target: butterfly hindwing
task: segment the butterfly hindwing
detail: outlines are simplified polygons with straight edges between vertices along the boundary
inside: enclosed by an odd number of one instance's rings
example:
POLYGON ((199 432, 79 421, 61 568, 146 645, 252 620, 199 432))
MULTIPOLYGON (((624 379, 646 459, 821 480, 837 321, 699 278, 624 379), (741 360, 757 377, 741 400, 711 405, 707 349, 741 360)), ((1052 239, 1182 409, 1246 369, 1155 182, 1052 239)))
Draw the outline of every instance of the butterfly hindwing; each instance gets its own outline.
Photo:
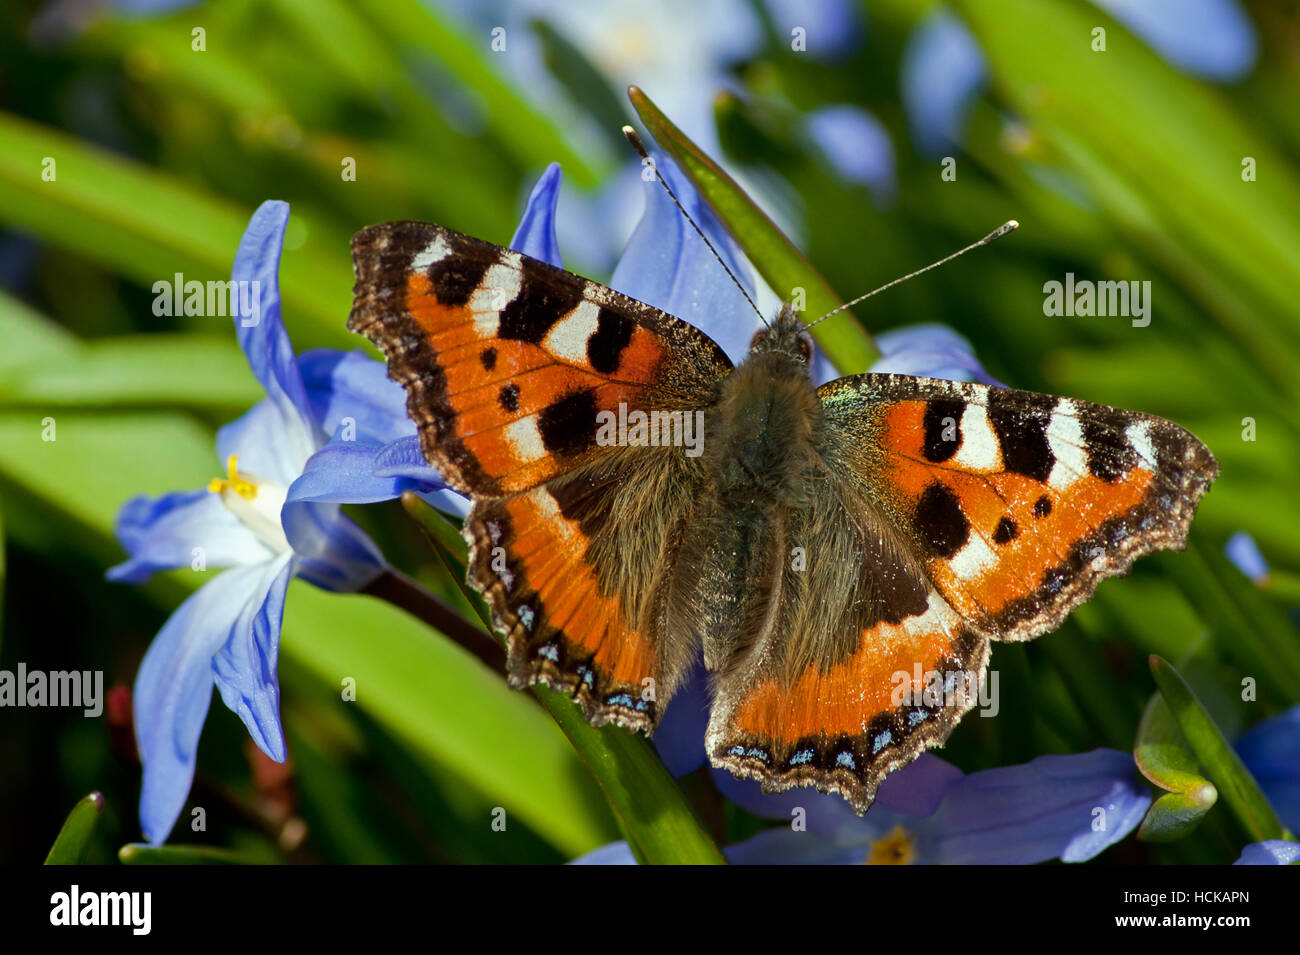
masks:
POLYGON ((598 416, 664 410, 687 415, 708 406, 731 365, 724 352, 703 333, 675 317, 543 262, 431 224, 401 221, 366 228, 353 239, 357 295, 348 327, 371 338, 388 357, 390 376, 404 386, 426 457, 452 486, 474 498, 464 531, 470 546, 469 578, 490 604, 494 627, 507 635, 509 673, 513 686, 542 683, 576 698, 591 721, 649 730, 689 663, 681 640, 659 639, 653 586, 672 532, 680 526, 702 479, 699 461, 668 445, 606 446, 598 439, 598 416))
POLYGON ((861 812, 868 808, 883 777, 927 748, 941 744, 977 698, 977 683, 989 655, 987 638, 967 625, 927 579, 922 567, 910 557, 907 544, 874 510, 860 482, 828 468, 817 477, 821 495, 791 512, 785 549, 792 554, 778 582, 778 607, 772 626, 721 680, 708 733, 708 750, 714 764, 759 779, 768 791, 806 785, 841 794, 861 812))

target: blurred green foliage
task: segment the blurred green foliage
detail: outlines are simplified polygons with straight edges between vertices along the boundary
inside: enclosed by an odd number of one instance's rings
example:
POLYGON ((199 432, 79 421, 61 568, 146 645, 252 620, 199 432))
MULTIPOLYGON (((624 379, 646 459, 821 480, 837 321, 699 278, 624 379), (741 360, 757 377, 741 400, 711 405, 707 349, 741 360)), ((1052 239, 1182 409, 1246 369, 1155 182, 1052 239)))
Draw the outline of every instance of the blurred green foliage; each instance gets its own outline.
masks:
MULTIPOLYGON (((1109 582, 1052 637, 995 649, 1003 696, 999 717, 966 720, 942 755, 969 770, 1106 745, 1130 749, 1154 686, 1145 662, 1153 652, 1174 663, 1228 737, 1300 699, 1300 652, 1287 607, 1245 580, 1218 555, 1229 533, 1249 530, 1281 574, 1300 572, 1300 412, 1300 115, 1294 110, 1296 5, 1280 0, 1249 3, 1264 39, 1259 67, 1242 83, 1216 88, 1182 74, 1093 7, 1070 0, 962 0, 954 5, 986 50, 994 88, 976 104, 952 183, 911 147, 898 95, 898 58, 928 3, 877 0, 862 49, 836 64, 800 56, 776 33, 733 73, 738 90, 716 103, 722 165, 762 181, 783 180, 802 229, 802 252, 843 300, 939 257, 1012 217, 1023 224, 1013 236, 854 310, 871 334, 920 320, 944 321, 970 338, 989 371, 1009 384, 1163 414, 1197 433, 1219 457, 1223 471, 1193 527, 1190 553, 1142 560, 1127 580, 1109 582), (826 103, 857 103, 875 112, 894 136, 899 191, 891 206, 839 178, 799 131, 798 116, 826 103), (1151 280, 1155 319, 1144 329, 1122 319, 1045 317, 1042 285, 1071 271, 1084 278, 1151 280), (1108 26, 1109 51, 1093 54, 1086 37, 1096 23, 1108 26), (1242 678, 1258 681, 1258 701, 1242 701, 1242 678), (1242 158, 1256 159, 1257 180, 1242 181, 1242 158)), ((528 184, 553 159, 573 184, 594 191, 624 162, 609 142, 591 149, 543 102, 506 81, 484 35, 415 0, 219 0, 154 20, 103 15, 54 39, 33 37, 34 1, 0 9, 0 207, 6 287, 0 290, 0 494, 7 561, 0 668, 104 669, 107 684, 129 684, 149 639, 199 577, 182 570, 135 589, 105 584, 102 571, 121 557, 111 531, 116 510, 130 496, 199 486, 219 471, 212 434, 260 396, 224 320, 153 315, 153 282, 225 277, 246 218, 264 198, 288 199, 294 209, 281 274, 286 322, 296 347, 363 347, 344 330, 352 279, 347 240, 360 226, 392 218, 428 219, 496 242, 510 239, 528 184), (56 419, 58 441, 41 440, 45 418, 56 419), (191 49, 194 25, 206 30, 205 51, 191 49), (41 179, 46 156, 58 164, 55 182, 41 179)), ((289 593, 280 667, 293 776, 274 789, 235 716, 215 705, 205 730, 193 803, 208 808, 208 831, 175 836, 243 859, 346 862, 561 861, 618 837, 626 824, 546 711, 423 624, 372 598, 334 596, 295 582, 289 593), (357 705, 340 705, 340 676, 357 678, 357 705), (495 806, 508 809, 506 834, 487 825, 495 806)), ((0 712, 0 859, 43 859, 69 807, 93 789, 106 797, 85 858, 106 863, 134 839, 138 771, 98 721, 56 710, 0 712)), ((460 607, 469 605, 399 506, 355 510, 394 562, 460 607)), ((1162 845, 1129 842, 1111 855, 1131 861, 1232 861, 1242 838, 1218 806, 1185 839, 1162 845)), ((590 64, 552 54, 562 85, 604 125, 635 116, 590 64)), ((695 779, 686 786, 719 838, 753 830, 695 779)))

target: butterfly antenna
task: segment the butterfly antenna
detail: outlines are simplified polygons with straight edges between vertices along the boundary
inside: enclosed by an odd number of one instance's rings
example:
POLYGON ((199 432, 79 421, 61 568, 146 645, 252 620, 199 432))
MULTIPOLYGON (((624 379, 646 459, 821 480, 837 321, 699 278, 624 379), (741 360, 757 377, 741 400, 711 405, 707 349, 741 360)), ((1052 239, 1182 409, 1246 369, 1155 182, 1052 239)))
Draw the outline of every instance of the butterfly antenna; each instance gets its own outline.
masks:
POLYGON ((883 291, 938 267, 960 256, 981 246, 988 244, 1018 228, 1019 224, 1016 220, 1009 220, 986 236, 958 251, 951 254, 940 260, 894 280, 876 289, 839 306, 804 327, 807 329, 883 291))
POLYGON ((657 167, 634 128, 625 124, 622 128, 623 134, 642 159, 653 171, 659 183, 665 190, 677 208, 694 229, 765 326, 771 327, 747 291, 697 224, 684 207, 657 167))

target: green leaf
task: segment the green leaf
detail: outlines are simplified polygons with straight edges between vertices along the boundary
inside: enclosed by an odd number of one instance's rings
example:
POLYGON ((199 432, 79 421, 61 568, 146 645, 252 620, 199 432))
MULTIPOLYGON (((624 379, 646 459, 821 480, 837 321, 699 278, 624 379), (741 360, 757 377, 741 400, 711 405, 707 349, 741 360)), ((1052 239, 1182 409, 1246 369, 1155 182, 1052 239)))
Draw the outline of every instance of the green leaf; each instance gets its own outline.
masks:
POLYGON ((13 405, 36 405, 42 407, 155 405, 206 408, 234 415, 247 409, 266 394, 249 372, 247 360, 231 336, 188 334, 155 334, 90 341, 62 354, 59 361, 32 363, 0 370, 0 400, 13 405))
MULTIPOLYGON (((798 249, 725 171, 677 128, 639 88, 631 87, 627 95, 656 142, 670 153, 771 288, 784 297, 789 297, 797 287, 805 290, 805 316, 816 318, 843 303, 798 249)), ((865 369, 881 355, 868 333, 850 314, 822 323, 813 332, 829 358, 841 369, 865 369)))
POLYGON ((1138 833, 1139 839, 1152 842, 1174 841, 1183 837, 1196 828, 1217 800, 1218 794, 1213 784, 1201 775, 1196 761, 1168 705, 1158 692, 1151 697, 1139 727, 1134 748, 1135 761, 1140 771, 1149 781, 1168 791, 1151 806, 1138 833))
POLYGON ((118 851, 119 860, 125 865, 235 865, 266 864, 274 859, 254 859, 243 854, 220 848, 204 846, 170 845, 153 845, 133 843, 124 846, 118 851))
POLYGON ((1294 291, 1300 284, 1300 179, 1289 160, 1219 92, 1176 69, 1095 6, 1064 0, 960 0, 958 7, 987 54, 997 93, 1088 187, 1092 197, 1119 227, 1180 279, 1281 390, 1295 394, 1300 385, 1294 356, 1300 343, 1300 311, 1294 291), (1091 47, 1092 29, 1106 27, 1107 50, 1097 53, 1091 47), (1255 159, 1257 181, 1242 180, 1243 159, 1255 159))
POLYGON ((53 844, 45 861, 44 865, 70 865, 79 864, 83 861, 89 842, 104 806, 104 797, 98 792, 92 792, 77 803, 69 814, 53 844))
POLYGON ((726 864, 720 850, 646 738, 612 725, 593 728, 571 700, 538 686, 534 692, 551 713, 599 784, 620 823, 634 855, 644 864, 726 864))
MULTIPOLYGON (((198 190, 167 175, 91 147, 70 136, 10 114, 0 115, 0 220, 104 264, 151 288, 156 281, 171 281, 177 271, 188 280, 214 280, 228 277, 241 235, 253 211, 198 190), (54 161, 55 180, 42 180, 46 159, 54 161)), ((285 314, 309 323, 311 344, 350 347, 356 344, 343 327, 351 299, 346 242, 335 243, 315 235, 314 222, 297 212, 290 228, 303 229, 308 237, 305 247, 284 254, 280 274, 285 314)))
MULTIPOLYGON (((1252 841, 1275 839, 1294 840, 1294 836, 1286 829, 1246 768, 1182 677, 1167 660, 1152 654, 1149 662, 1156 684, 1176 723, 1206 774, 1252 841)), ((1167 760, 1172 760, 1172 771, 1186 773, 1186 765, 1166 749, 1163 754, 1167 760)))

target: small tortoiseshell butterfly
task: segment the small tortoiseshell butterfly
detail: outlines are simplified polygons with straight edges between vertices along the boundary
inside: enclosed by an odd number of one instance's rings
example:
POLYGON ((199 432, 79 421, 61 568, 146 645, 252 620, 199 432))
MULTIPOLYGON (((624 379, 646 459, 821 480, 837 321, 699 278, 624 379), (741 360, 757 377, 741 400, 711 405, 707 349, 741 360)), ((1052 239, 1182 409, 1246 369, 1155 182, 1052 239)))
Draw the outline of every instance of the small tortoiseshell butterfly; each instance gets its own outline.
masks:
POLYGON ((858 374, 815 387, 809 372, 811 340, 788 306, 736 367, 707 335, 672 315, 532 258, 431 224, 397 221, 366 228, 352 242, 357 282, 349 325, 384 350, 391 377, 404 386, 425 455, 450 485, 474 500, 463 531, 470 545, 469 579, 491 606, 494 626, 506 635, 511 686, 542 683, 574 697, 590 721, 650 732, 701 653, 715 687, 706 745, 712 763, 780 790, 803 784, 842 794, 862 813, 885 775, 946 739, 975 696, 924 693, 927 674, 983 676, 991 640, 1025 640, 1052 629, 1105 578, 1125 573, 1137 557, 1161 548, 1181 549, 1196 506, 1219 470, 1209 450, 1187 431, 1159 417, 1024 391, 889 374, 858 374))

